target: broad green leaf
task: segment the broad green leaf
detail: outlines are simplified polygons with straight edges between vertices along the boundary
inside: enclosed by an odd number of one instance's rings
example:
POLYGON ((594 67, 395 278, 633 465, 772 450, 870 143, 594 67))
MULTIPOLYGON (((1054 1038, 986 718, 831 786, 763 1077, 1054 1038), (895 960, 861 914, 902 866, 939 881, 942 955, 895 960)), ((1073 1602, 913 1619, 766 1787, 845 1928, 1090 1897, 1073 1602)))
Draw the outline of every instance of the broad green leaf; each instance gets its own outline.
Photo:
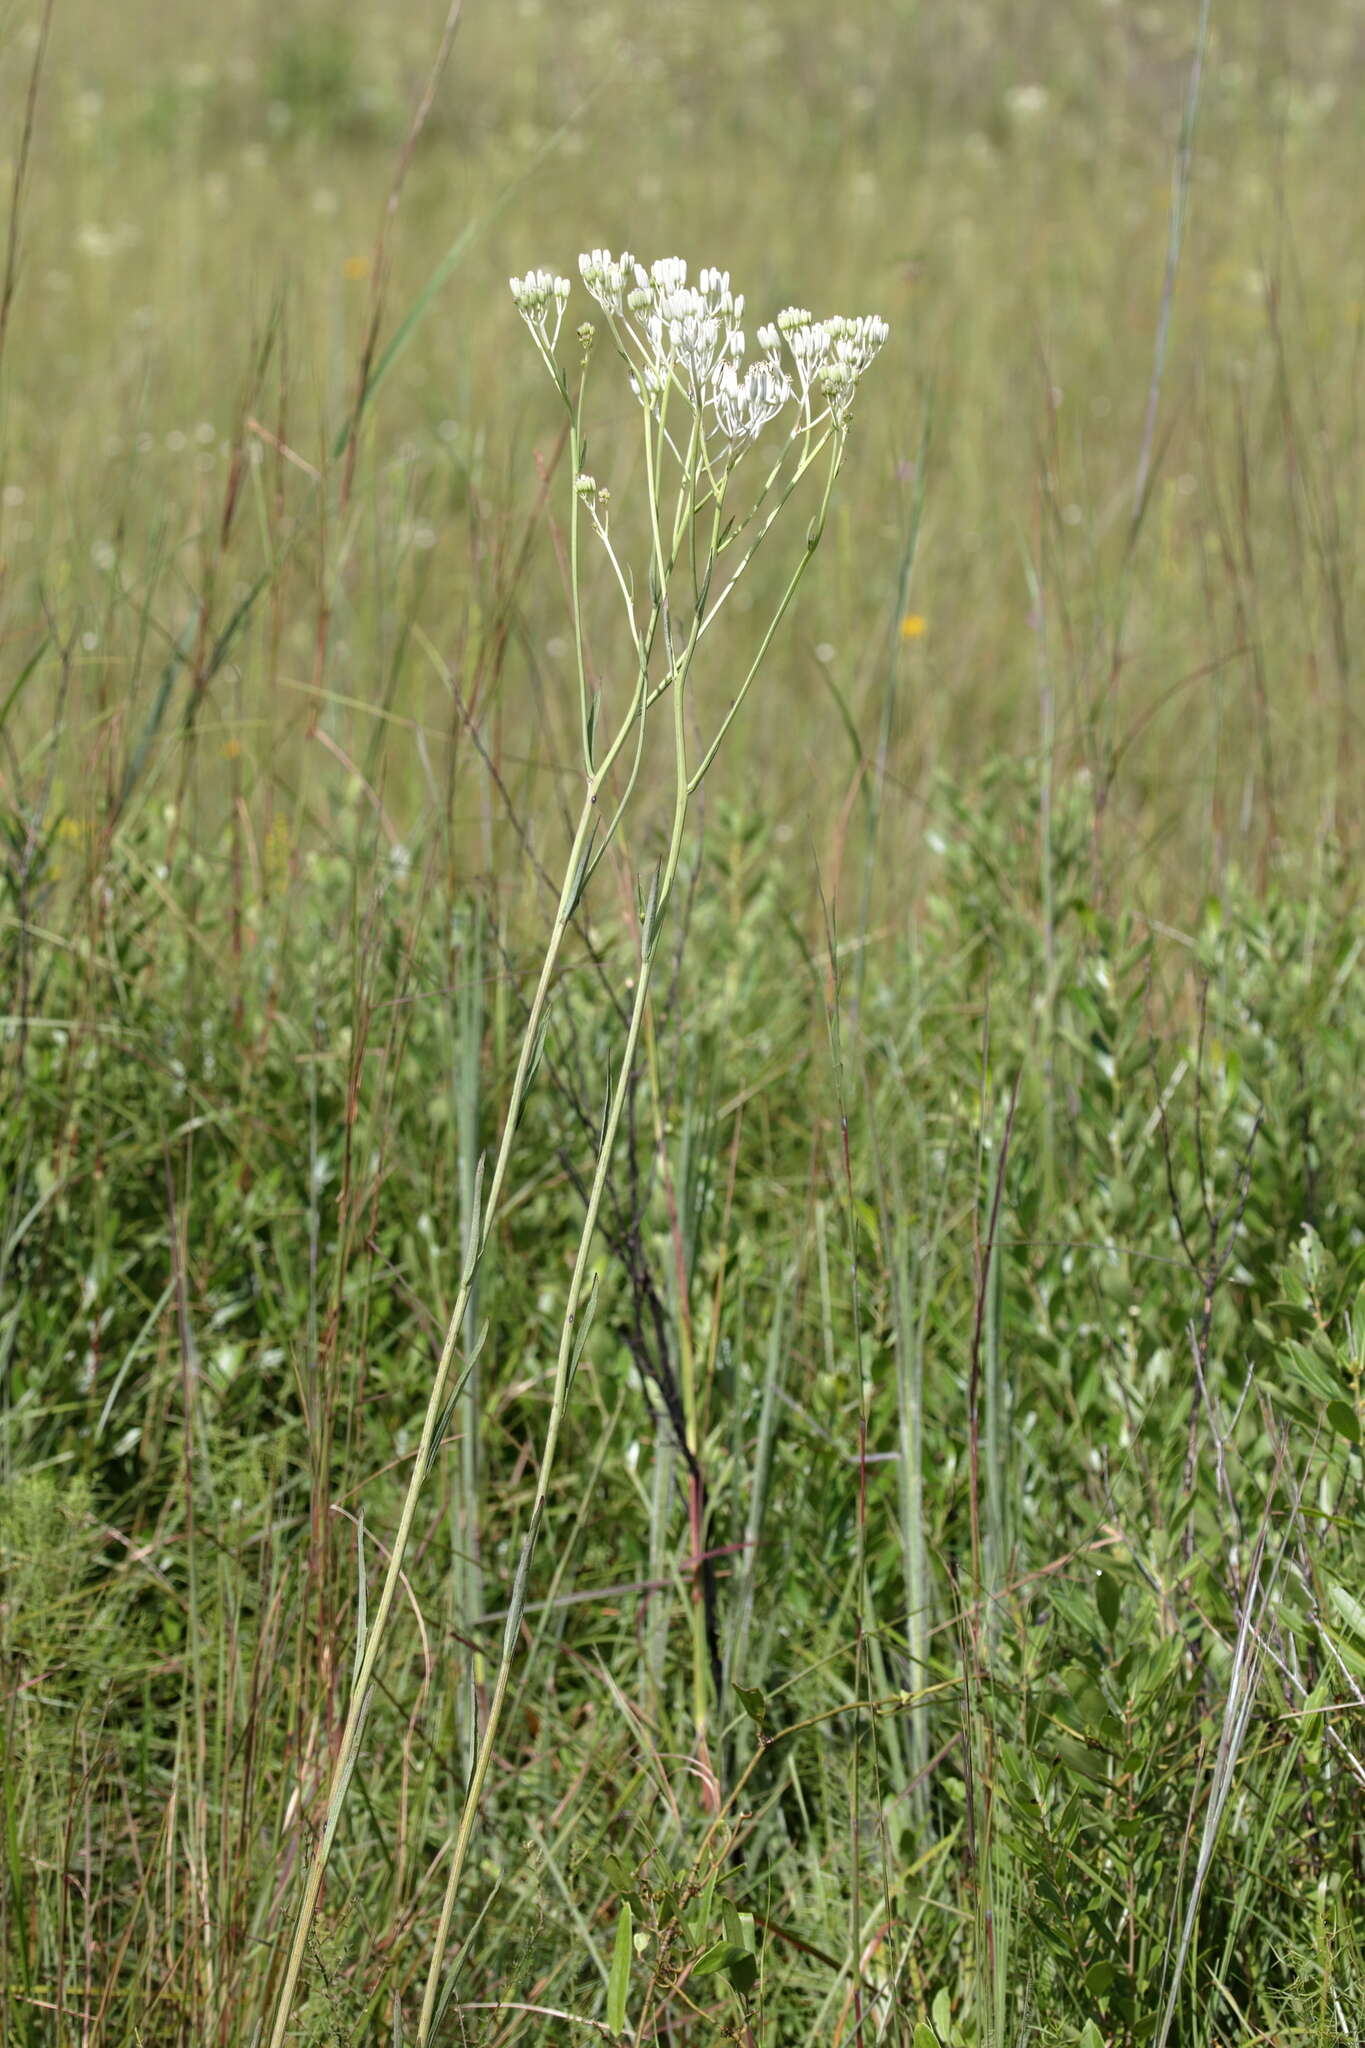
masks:
POLYGON ((1332 1607, 1354 1634, 1365 1641, 1365 1606, 1343 1586, 1334 1583, 1329 1586, 1329 1596, 1332 1607))
POLYGON ((1327 1417, 1334 1430, 1353 1444, 1359 1445, 1361 1438, 1359 1417, 1353 1405, 1343 1400, 1332 1400, 1327 1405, 1327 1417))
POLYGON ((1311 1393, 1325 1403, 1341 1399, 1343 1392, 1341 1380, 1336 1371, 1307 1346, 1293 1340, 1285 1339, 1282 1346, 1282 1352, 1287 1366, 1295 1379, 1311 1393))
POLYGON ((751 1993, 758 1979, 758 1965, 756 1956, 742 1951, 739 1957, 726 1964, 726 1973, 735 1991, 745 1998, 751 1993))
POLYGON ((747 1959, 743 1948, 722 1938, 710 1946, 694 1965, 691 1973, 694 1978, 703 1978, 731 1968, 733 1964, 747 1959))
POLYGON ((746 1687, 735 1684, 734 1691, 745 1713, 762 1730, 766 1720, 766 1701, 762 1689, 755 1687, 746 1687))
POLYGON ((1121 1589, 1118 1582, 1110 1572, 1100 1568, 1096 1576, 1096 1606, 1102 1624, 1108 1634, 1112 1635, 1116 1631, 1121 1605, 1121 1589))

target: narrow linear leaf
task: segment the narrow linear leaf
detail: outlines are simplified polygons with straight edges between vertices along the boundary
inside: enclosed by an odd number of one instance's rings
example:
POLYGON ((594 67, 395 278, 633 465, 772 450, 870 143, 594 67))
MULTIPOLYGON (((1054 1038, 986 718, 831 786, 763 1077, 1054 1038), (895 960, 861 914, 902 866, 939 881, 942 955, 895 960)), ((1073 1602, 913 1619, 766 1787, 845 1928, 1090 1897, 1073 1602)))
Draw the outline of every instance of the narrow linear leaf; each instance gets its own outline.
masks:
POLYGON ((485 1920, 502 1893, 503 1879, 498 1875, 491 1884, 473 1924, 461 1945, 446 1975, 433 2017, 433 2033, 440 2027, 458 1986, 464 1965, 482 1930, 485 1920))
POLYGON ((178 676, 187 659, 193 640, 195 624, 193 615, 186 623, 164 664, 157 693, 145 724, 127 759, 119 797, 119 811, 125 806, 159 733, 178 676))
POLYGON ((592 854, 597 834, 596 822, 575 866, 560 922, 567 923, 574 916, 581 898, 590 867, 592 854))
POLYGON ((428 278, 380 354, 361 396, 354 421, 349 413, 334 442, 332 452, 334 460, 342 455, 351 432, 406 348, 440 290, 457 269, 477 236, 497 219, 563 139, 580 122, 592 95, 547 136, 517 177, 510 180, 485 211, 462 228, 428 278))
POLYGON ((436 1463, 450 1427, 459 1400, 467 1385, 488 1334, 489 1322, 486 1318, 479 1331, 474 1344, 444 1406, 431 1442, 424 1477, 429 1477, 436 1463))
POLYGON ((225 659, 233 641, 245 623, 260 596, 271 580, 272 570, 262 570, 236 606, 213 646, 207 671, 209 679, 216 674, 225 659))
POLYGON ((717 1874, 714 1868, 709 1874, 687 1917, 695 1943, 699 1944, 705 1940, 712 1913, 717 1874))
POLYGON ((542 1060, 551 1017, 553 999, 549 998, 543 1007, 529 1059, 521 1097, 516 1109, 516 1116, 519 1123, 542 1060))
POLYGON ((49 645, 49 637, 45 635, 39 642, 33 653, 20 670, 4 701, 0 706, 0 730, 4 727, 10 713, 31 676, 38 666, 49 645))
POLYGON ((599 1275, 594 1271, 587 1297, 579 1311, 576 1332, 573 1340, 565 1395, 572 1387, 583 1353, 596 1310, 599 1291, 599 1275))
POLYGON ((353 1665, 353 1689, 358 1683, 365 1650, 368 1629, 367 1618, 367 1586, 364 1549, 364 1509, 362 1505, 357 1516, 356 1529, 357 1569, 357 1631, 353 1665))
POLYGON ((472 1280, 479 1259, 481 1240, 482 1190, 486 1158, 486 1154, 481 1154, 476 1166, 470 1205, 469 1224, 461 1281, 463 1287, 472 1280))
POLYGON ((629 1901, 622 1900, 618 1916, 607 1991, 607 2023, 612 2033, 619 2035, 625 2030, 633 1946, 633 1915, 629 1901))
POLYGON ((660 904, 661 864, 656 863, 650 889, 643 916, 641 944, 642 959, 647 962, 653 957, 660 925, 660 904))
POLYGON ((506 1662, 512 1657, 525 1607, 530 1568, 544 1508, 544 1496, 537 1499, 523 1545, 513 1585, 504 1631, 502 1654, 506 1662))
POLYGON ((611 1064, 608 1059, 606 1083, 601 1121, 599 1129, 598 1148, 599 1159, 605 1150, 610 1122, 613 1087, 611 1064))

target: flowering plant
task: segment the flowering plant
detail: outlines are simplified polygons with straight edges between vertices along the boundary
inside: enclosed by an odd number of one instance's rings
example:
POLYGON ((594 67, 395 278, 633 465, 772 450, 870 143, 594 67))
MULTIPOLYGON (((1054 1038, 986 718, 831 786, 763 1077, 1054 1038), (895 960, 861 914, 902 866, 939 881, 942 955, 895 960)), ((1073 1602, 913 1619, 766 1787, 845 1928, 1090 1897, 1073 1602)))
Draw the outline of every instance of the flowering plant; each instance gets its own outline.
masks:
POLYGON ((585 771, 594 776, 593 738, 600 709, 588 690, 579 595, 579 513, 585 513, 609 558, 625 607, 637 662, 637 696, 628 724, 642 723, 658 698, 671 688, 681 701, 696 652, 794 491, 812 468, 826 457, 824 492, 790 582, 724 719, 696 761, 688 765, 680 737, 679 788, 694 794, 751 685, 822 531, 859 381, 888 337, 887 323, 875 315, 817 320, 804 308, 790 307, 757 330, 758 356, 746 360, 745 297, 732 291, 729 272, 704 267, 692 287, 684 260, 666 256, 647 266, 630 254, 594 249, 578 258, 582 282, 600 310, 641 411, 650 520, 649 610, 641 619, 634 600, 637 582, 619 556, 610 531, 610 492, 580 468, 588 371, 597 334, 591 321, 577 327, 581 369, 576 395, 557 353, 572 288, 569 279, 542 269, 509 279, 512 297, 568 411, 574 484, 571 548, 574 619, 585 771), (771 460, 746 498, 738 498, 737 472, 770 427, 771 460), (691 584, 679 599, 679 571, 691 584), (647 682, 656 664, 663 671, 651 688, 647 682))
MULTIPOLYGON (((682 259, 662 258, 649 266, 599 249, 580 256, 579 269, 640 406, 649 558, 638 578, 612 535, 609 491, 582 467, 586 394, 597 329, 588 321, 575 330, 579 358, 576 390, 557 353, 572 288, 567 278, 539 269, 510 280, 513 299, 567 409, 573 481, 570 512, 571 582, 584 791, 491 1173, 479 1169, 464 1264, 377 1607, 366 1625, 363 1585, 352 1694, 335 1764, 322 1836, 310 1866, 269 2044, 282 2048, 328 1858, 356 1764, 380 1649, 393 1611, 419 1500, 473 1357, 451 1389, 474 1280, 493 1233, 516 1133, 543 1047, 554 980, 565 935, 600 860, 615 839, 641 773, 647 724, 665 698, 671 705, 673 804, 666 844, 642 898, 637 969, 591 1173, 587 1204, 561 1319, 534 1502, 509 1595, 501 1653, 460 1816, 419 2021, 417 2048, 427 2048, 455 1981, 442 1976, 454 1911, 513 1667, 533 1560, 569 1395, 591 1322, 590 1252, 647 1006, 656 946, 672 901, 690 806, 763 663, 775 633, 820 539, 859 381, 887 338, 887 324, 875 316, 818 320, 793 307, 757 330, 758 356, 747 355, 743 296, 732 292, 728 272, 704 268, 692 287, 682 259), (728 707, 697 746, 683 712, 698 651, 792 495, 818 463, 824 465, 821 495, 790 574, 728 707), (603 724, 603 691, 590 685, 582 622, 580 538, 585 517, 608 559, 625 617, 634 682, 603 724), (767 470, 749 459, 766 439, 770 452, 767 470)), ((685 1426, 695 1428, 695 1402, 684 1388, 685 1426)), ((699 1686, 697 1714, 703 1749, 706 1702, 699 1686)))

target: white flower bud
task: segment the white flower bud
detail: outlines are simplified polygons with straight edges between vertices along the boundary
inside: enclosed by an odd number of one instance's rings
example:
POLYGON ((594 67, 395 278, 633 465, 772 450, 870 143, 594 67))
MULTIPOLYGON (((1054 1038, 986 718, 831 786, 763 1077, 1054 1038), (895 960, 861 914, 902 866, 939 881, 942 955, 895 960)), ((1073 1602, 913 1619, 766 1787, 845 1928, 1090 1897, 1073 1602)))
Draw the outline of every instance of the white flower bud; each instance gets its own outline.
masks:
POLYGON ((662 292, 680 291, 686 284, 687 268, 686 261, 680 258, 658 258, 651 267, 650 276, 655 286, 662 292))

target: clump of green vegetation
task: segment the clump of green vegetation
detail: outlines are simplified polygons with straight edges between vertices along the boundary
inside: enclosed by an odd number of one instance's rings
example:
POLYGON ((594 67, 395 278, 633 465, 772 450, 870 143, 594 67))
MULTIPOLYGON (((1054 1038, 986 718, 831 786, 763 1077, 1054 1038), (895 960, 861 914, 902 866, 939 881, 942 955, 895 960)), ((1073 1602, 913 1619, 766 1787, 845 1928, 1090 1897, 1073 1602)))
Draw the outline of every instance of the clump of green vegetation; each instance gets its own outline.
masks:
POLYGON ((410 9, 250 23, 138 4, 139 37, 80 0, 0 47, 12 107, 36 80, 0 344, 0 2042, 117 2048, 388 2040, 985 2044, 1345 2043, 1360 2034, 1365 1294, 1356 585, 1362 263, 1338 203, 1361 167, 1347 0, 1319 8, 1294 47, 1215 21, 1191 124, 1192 16, 1060 5, 1026 30, 1011 12, 758 4, 725 11, 470 7, 446 70, 410 9), (517 280, 568 410, 518 333, 504 274, 544 248, 627 240, 725 252, 757 301, 880 304, 892 318, 808 578, 757 555, 672 726, 668 696, 610 791, 633 802, 575 875, 577 807, 640 675, 671 676, 708 563, 651 520, 637 404, 596 335, 590 447, 554 278, 517 280), (363 107, 416 95, 427 120, 395 176, 363 107), (677 837, 675 776, 727 733, 677 837), (572 896, 537 1016, 537 974, 568 875, 572 896), (622 645, 623 597, 664 639, 622 645))
MULTIPOLYGON (((1036 794, 1015 774, 935 799, 938 874, 913 925, 878 940, 855 1007, 858 950, 813 957, 775 913, 772 831, 725 815, 696 874, 687 969, 654 1018, 658 1060, 638 1076, 634 1128, 607 1186, 598 1312, 576 1381, 474 1864, 493 1898, 462 1972, 467 2012, 508 1995, 601 2019, 627 1910, 631 2025, 722 2012, 786 2041, 821 2037, 853 2003, 973 2042, 1047 2009, 1052 2038, 1145 2039, 1184 1913, 1196 1902, 1178 2026, 1302 2006, 1309 1957, 1339 1953, 1320 1918, 1351 1898, 1358 1773, 1361 1188, 1355 1171, 1359 904, 1352 877, 1320 868, 1309 889, 1235 890, 1170 938, 1091 893, 1087 787, 1054 793, 1052 936, 1042 922, 1036 794), (687 1372, 698 1423, 674 1430, 687 1372)), ((94 1841, 105 1877, 90 1911, 99 1954, 118 1952, 139 1857, 160 1874, 101 1997, 108 2038, 178 2038, 156 1995, 165 1884, 194 1873, 220 1934, 208 1955, 186 1940, 176 2011, 262 2014, 288 1907, 279 1876, 308 1851, 356 1628, 357 1568, 382 1569, 438 1336, 431 1320, 459 1282, 460 1129, 481 1129, 503 1064, 485 912, 449 899, 432 860, 386 871, 359 807, 353 859, 317 862, 288 895, 291 944, 187 1019, 187 952, 215 941, 213 921, 145 920, 112 1014, 92 1009, 106 964, 71 945, 46 958, 46 1003, 8 1123, 9 1456, 14 1469, 53 1474, 126 1622, 111 1632, 78 1604, 79 1678, 22 1699, 26 1753, 52 1756, 90 1687, 122 1739, 94 1841), (104 1278, 82 1285, 72 1248, 105 1244, 104 1278), (175 1841, 164 1825, 182 1807, 205 1832, 175 1841)), ((481 1281, 481 1401, 440 1462, 336 1864, 352 1924, 309 1978, 310 2014, 363 2019, 415 1988, 428 1920, 410 1890, 442 1854, 525 1516, 573 1209, 563 1179, 605 1047, 591 956, 564 978, 495 1259, 481 1281)), ((166 822, 131 833, 107 914, 131 930, 144 874, 184 910, 218 863, 173 849, 166 822)), ((58 1915, 41 1914, 27 1982, 55 1981, 58 1915)), ((57 1891, 38 1829, 12 1897, 57 1891)))

